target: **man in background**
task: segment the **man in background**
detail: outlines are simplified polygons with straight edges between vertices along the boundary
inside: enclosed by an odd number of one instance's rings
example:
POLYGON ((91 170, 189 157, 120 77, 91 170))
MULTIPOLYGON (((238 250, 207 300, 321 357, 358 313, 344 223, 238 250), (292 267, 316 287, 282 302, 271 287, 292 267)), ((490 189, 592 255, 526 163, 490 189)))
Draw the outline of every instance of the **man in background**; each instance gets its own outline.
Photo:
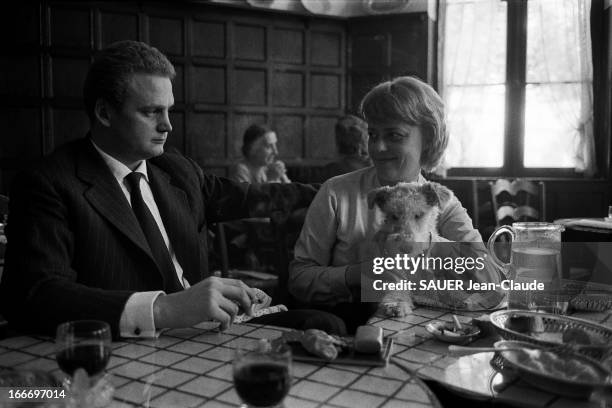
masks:
POLYGON ((335 128, 335 140, 339 159, 324 166, 323 170, 324 180, 339 175, 347 173, 363 168, 371 166, 372 162, 368 153, 368 134, 367 125, 363 120, 356 116, 352 115, 347 115, 338 119, 335 128))

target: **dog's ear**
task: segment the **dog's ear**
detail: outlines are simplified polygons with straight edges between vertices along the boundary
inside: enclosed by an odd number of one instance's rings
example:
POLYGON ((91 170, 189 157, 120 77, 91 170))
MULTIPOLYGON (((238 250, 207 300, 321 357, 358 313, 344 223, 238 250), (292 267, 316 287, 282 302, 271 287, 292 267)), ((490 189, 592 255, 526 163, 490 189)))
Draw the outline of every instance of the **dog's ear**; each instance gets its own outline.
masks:
POLYGON ((389 198, 391 193, 389 187, 380 187, 369 192, 367 198, 368 204, 368 208, 371 209, 376 205, 382 209, 382 205, 387 202, 389 198))
POLYGON ((427 204, 432 206, 436 205, 440 208, 443 208, 444 206, 452 196, 452 192, 446 187, 438 183, 433 182, 429 182, 421 185, 421 193, 425 196, 427 204))

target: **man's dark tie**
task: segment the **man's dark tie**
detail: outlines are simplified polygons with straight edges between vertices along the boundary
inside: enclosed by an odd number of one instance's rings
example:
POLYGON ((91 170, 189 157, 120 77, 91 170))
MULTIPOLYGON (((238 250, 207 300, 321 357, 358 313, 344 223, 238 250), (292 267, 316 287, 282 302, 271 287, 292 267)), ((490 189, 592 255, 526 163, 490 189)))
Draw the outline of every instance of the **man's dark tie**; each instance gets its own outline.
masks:
POLYGON ((153 256, 163 276, 164 282, 164 289, 167 293, 171 293, 179 291, 183 289, 179 281, 167 247, 159 228, 154 218, 143 199, 140 188, 140 178, 144 175, 138 172, 133 172, 125 177, 131 189, 131 202, 133 210, 150 247, 153 256))

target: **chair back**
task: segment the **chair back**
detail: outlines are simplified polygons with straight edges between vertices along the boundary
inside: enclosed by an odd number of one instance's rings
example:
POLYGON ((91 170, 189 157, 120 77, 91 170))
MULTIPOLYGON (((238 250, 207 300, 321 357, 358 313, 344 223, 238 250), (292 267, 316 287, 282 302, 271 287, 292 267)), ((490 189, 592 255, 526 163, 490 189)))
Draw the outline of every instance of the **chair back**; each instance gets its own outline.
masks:
MULTIPOLYGON (((234 261, 228 243, 231 239, 228 235, 228 223, 217 223, 214 235, 216 235, 217 255, 222 276, 227 277, 254 276, 254 280, 241 278, 246 283, 264 290, 269 293, 273 291, 273 299, 275 303, 289 304, 291 300, 288 290, 289 265, 293 258, 293 249, 301 231, 310 202, 300 202, 300 206, 289 207, 272 210, 268 218, 252 218, 243 220, 247 227, 245 231, 247 238, 244 242, 248 250, 253 250, 259 259, 255 260, 260 268, 253 269, 251 265, 247 265, 247 270, 235 270, 234 261), (267 275, 276 275, 276 280, 269 279, 267 275), (258 280, 257 276, 263 277, 258 280), (259 264, 261 260, 265 261, 259 264)), ((320 184, 312 183, 311 186, 318 190, 320 184)))
POLYGON ((302 208, 294 211, 290 214, 279 212, 273 212, 270 217, 275 235, 276 248, 275 269, 278 273, 279 283, 278 297, 280 302, 289 305, 293 305, 293 300, 290 295, 288 290, 289 268, 290 264, 294 257, 294 248, 305 220, 307 208, 302 208))
POLYGON ((5 227, 8 220, 8 214, 9 212, 8 207, 9 201, 8 196, 0 195, 0 279, 1 281, 3 267, 4 263, 4 256, 6 247, 7 239, 5 233, 5 227))
POLYGON ((516 179, 512 181, 505 179, 501 179, 489 183, 490 187, 492 207, 497 226, 509 224, 519 221, 546 221, 545 185, 543 181, 535 182, 523 179, 516 179))
POLYGON ((239 220, 216 223, 214 232, 215 240, 215 247, 217 251, 218 265, 222 277, 229 277, 229 270, 245 267, 252 270, 265 272, 274 269, 273 260, 276 251, 275 234, 270 218, 244 218, 239 220), (241 249, 242 254, 238 257, 235 249, 241 249), (237 247, 229 250, 232 243, 237 247))
POLYGON ((9 209, 8 211, 9 199, 7 196, 1 195, 0 196, 0 223, 6 224, 8 217, 9 209))

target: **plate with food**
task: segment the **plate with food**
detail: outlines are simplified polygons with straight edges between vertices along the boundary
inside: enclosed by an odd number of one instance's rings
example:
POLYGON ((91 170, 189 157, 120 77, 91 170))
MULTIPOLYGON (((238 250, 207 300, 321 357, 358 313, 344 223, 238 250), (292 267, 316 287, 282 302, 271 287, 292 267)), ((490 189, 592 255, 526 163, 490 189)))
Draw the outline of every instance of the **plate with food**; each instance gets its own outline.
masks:
POLYGON ((499 334, 506 340, 520 340, 547 347, 558 347, 563 346, 595 358, 600 358, 612 350, 612 329, 586 320, 560 315, 532 311, 516 310, 505 310, 492 313, 490 319, 499 334))
POLYGON ((426 330, 437 339, 444 342, 456 344, 465 344, 475 339, 481 332, 477 326, 465 323, 460 323, 456 318, 453 322, 446 322, 442 321, 431 323, 426 326, 426 330))
POLYGON ((573 398, 589 398, 592 392, 598 389, 607 388, 612 389, 612 377, 611 372, 597 361, 586 356, 563 348, 552 349, 528 344, 524 347, 516 347, 521 342, 513 341, 500 341, 495 343, 495 347, 502 358, 504 368, 508 367, 518 373, 521 379, 536 387, 555 394, 573 398))
POLYGON ((304 331, 297 330, 286 332, 276 340, 287 343, 292 350, 294 361, 304 361, 354 365, 377 366, 385 366, 392 351, 393 342, 392 338, 382 339, 382 329, 374 326, 360 326, 354 336, 348 337, 342 337, 328 334, 321 330, 311 329, 304 331))

